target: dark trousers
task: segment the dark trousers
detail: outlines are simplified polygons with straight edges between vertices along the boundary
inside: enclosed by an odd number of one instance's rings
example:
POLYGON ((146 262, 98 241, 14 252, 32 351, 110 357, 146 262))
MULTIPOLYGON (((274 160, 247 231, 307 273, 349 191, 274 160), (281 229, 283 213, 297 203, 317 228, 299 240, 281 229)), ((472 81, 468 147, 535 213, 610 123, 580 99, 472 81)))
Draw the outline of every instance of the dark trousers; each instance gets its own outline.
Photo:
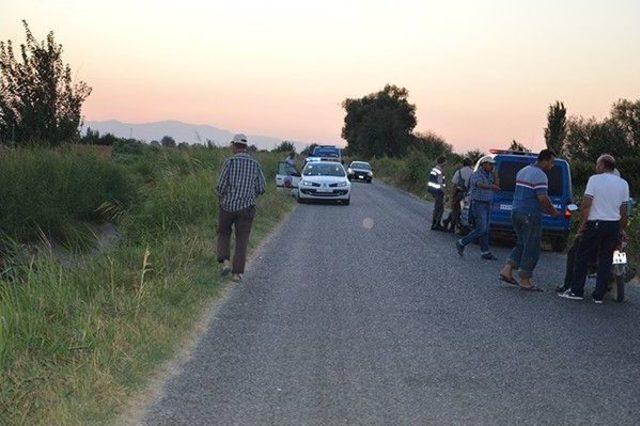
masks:
POLYGON ((464 198, 465 194, 464 192, 456 189, 452 197, 451 204, 451 211, 449 217, 445 221, 453 231, 458 223, 459 223, 461 214, 461 202, 464 198))
POLYGON ((618 243, 618 239, 620 231, 620 221, 589 221, 580 239, 576 255, 574 271, 574 278, 572 284, 572 292, 579 296, 583 296, 585 283, 590 260, 597 258, 598 263, 596 288, 593 294, 594 299, 601 300, 606 292, 609 281, 611 277, 613 253, 618 243))
POLYGON ((433 195, 435 203, 433 213, 433 224, 437 225, 441 225, 441 222, 444 211, 444 191, 433 191, 431 194, 433 195))
POLYGON ((253 221, 255 214, 255 205, 235 212, 229 212, 219 208, 218 225, 217 256, 218 262, 222 262, 230 259, 230 247, 232 228, 235 228, 235 249, 232 268, 232 273, 244 273, 249 239, 253 221))
POLYGON ((567 288, 571 288, 575 274, 575 262, 580 241, 580 237, 578 235, 567 253, 566 269, 565 273, 564 286, 567 288))

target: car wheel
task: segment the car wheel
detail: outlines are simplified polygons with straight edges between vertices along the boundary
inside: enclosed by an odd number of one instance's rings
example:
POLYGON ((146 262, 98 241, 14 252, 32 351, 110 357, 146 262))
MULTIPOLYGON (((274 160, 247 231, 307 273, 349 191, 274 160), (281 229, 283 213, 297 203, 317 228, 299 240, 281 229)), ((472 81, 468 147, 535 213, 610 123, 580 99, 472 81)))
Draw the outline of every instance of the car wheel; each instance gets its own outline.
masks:
POLYGON ((341 202, 345 205, 349 205, 350 203, 350 198, 341 202))
POLYGON ((297 202, 300 204, 304 204, 307 202, 304 199, 298 196, 297 198, 297 202))

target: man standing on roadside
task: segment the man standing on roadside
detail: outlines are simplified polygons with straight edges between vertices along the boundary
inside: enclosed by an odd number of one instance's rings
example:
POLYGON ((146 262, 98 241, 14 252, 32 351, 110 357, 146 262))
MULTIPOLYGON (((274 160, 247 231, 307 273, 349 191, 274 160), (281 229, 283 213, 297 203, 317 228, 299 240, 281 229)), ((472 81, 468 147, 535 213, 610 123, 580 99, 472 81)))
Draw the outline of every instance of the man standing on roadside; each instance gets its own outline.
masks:
POLYGON ((445 181, 445 172, 446 158, 442 156, 437 159, 437 164, 431 170, 428 181, 428 192, 434 197, 434 205, 431 230, 442 231, 446 230, 441 223, 442 218, 444 211, 444 198, 446 186, 445 181))
POLYGON ((470 209, 470 213, 473 218, 475 226, 474 230, 464 237, 456 242, 457 251, 462 257, 466 246, 477 239, 480 239, 481 258, 487 260, 496 260, 496 257, 490 252, 489 245, 489 229, 491 210, 491 205, 493 198, 495 192, 501 190, 496 183, 496 178, 493 170, 495 161, 492 157, 486 157, 481 160, 479 169, 471 175, 470 182, 470 196, 471 202, 470 209))
POLYGON ((499 279, 511 285, 518 285, 513 276, 513 270, 518 268, 521 281, 519 285, 522 290, 539 292, 544 291, 530 282, 540 256, 542 231, 542 219, 543 211, 556 218, 561 214, 555 209, 548 196, 548 178, 546 173, 552 169, 555 161, 555 155, 553 151, 546 149, 541 151, 535 164, 523 168, 517 173, 512 213, 513 226, 517 237, 517 242, 511 253, 510 258, 500 272, 499 279))
POLYGON ((461 209, 461 203, 470 188, 470 179, 473 172, 472 163, 471 159, 467 158, 463 159, 462 167, 455 172, 452 178, 452 183, 453 187, 451 205, 451 211, 448 218, 444 220, 444 227, 451 232, 455 232, 456 227, 460 221, 461 209))
POLYGON ((218 180, 217 191, 219 204, 217 254, 218 262, 222 264, 222 276, 233 273, 233 280, 237 282, 241 280, 244 272, 248 243, 255 212, 255 206, 257 197, 265 192, 265 180, 260 164, 247 153, 247 137, 242 134, 236 134, 232 141, 232 148, 234 155, 226 160, 223 166, 218 180), (233 264, 230 261, 230 244, 232 228, 235 228, 236 243, 233 264))
POLYGON ((628 217, 629 186, 625 180, 615 174, 615 160, 613 156, 606 154, 597 159, 596 169, 598 174, 591 176, 587 184, 581 208, 581 224, 579 232, 580 238, 577 249, 575 260, 574 276, 571 282, 571 289, 559 294, 560 297, 575 300, 582 300, 587 273, 588 264, 590 259, 597 258, 598 264, 596 288, 593 294, 594 302, 600 304, 603 300, 611 275, 613 253, 626 228, 628 217))

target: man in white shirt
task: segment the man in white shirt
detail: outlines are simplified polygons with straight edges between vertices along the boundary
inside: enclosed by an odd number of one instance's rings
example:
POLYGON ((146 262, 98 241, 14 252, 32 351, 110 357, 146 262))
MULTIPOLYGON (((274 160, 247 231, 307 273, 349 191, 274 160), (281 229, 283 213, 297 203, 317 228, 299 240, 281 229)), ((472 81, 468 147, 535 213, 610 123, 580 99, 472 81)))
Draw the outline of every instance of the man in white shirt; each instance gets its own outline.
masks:
POLYGON ((612 256, 621 235, 626 230, 628 215, 629 185, 625 180, 615 174, 615 160, 613 156, 605 154, 598 159, 596 166, 598 174, 591 176, 587 184, 581 210, 580 242, 577 250, 575 270, 571 288, 558 296, 574 300, 582 300, 583 296, 589 260, 597 256, 598 263, 597 282, 593 296, 595 303, 602 303, 611 276, 612 256))

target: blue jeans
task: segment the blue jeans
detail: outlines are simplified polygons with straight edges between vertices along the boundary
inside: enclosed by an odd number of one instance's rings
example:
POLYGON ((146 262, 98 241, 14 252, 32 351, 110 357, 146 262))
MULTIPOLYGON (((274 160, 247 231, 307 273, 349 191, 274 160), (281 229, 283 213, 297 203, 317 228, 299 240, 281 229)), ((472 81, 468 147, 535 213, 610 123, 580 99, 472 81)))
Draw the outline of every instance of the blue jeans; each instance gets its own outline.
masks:
POLYGON ((475 223, 475 229, 459 241, 464 247, 479 238, 480 241, 481 252, 484 254, 489 252, 489 228, 491 207, 491 203, 487 202, 472 201, 470 211, 475 223))
POLYGON ((519 212, 513 212, 512 217, 513 225, 517 238, 517 242, 510 255, 510 260, 513 266, 520 270, 520 277, 525 278, 531 278, 540 256, 541 250, 542 222, 542 218, 540 214, 536 214, 519 212))

